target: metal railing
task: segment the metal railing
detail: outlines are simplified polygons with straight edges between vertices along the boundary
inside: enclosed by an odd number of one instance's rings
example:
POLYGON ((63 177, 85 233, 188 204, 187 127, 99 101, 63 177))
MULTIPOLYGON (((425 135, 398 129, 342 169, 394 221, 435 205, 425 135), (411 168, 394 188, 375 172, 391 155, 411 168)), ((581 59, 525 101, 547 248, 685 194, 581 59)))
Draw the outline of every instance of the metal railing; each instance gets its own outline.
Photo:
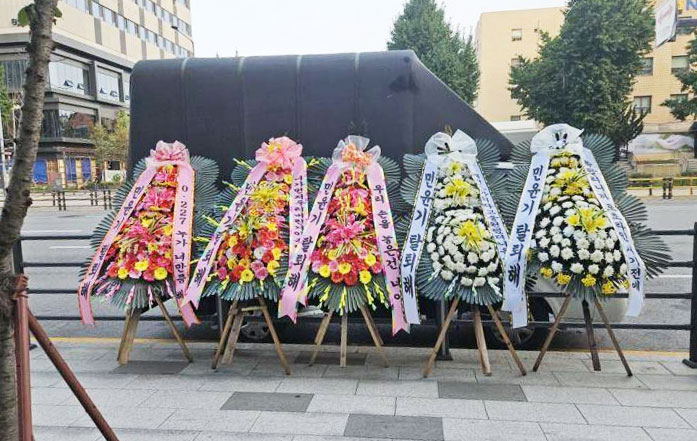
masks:
MULTIPOLYGON (((677 324, 665 323, 613 323, 612 328, 618 329, 660 330, 671 331, 689 331, 689 359, 684 361, 692 367, 697 367, 697 222, 692 229, 682 230, 654 230, 655 234, 662 236, 692 236, 692 261, 673 261, 668 264, 669 268, 691 268, 691 291, 680 293, 646 293, 644 298, 655 300, 671 300, 678 299, 691 301, 690 310, 690 322, 677 324)), ((22 254, 22 242, 29 241, 70 240, 90 240, 92 235, 23 235, 17 243, 13 251, 14 268, 16 272, 21 272, 26 268, 80 268, 85 262, 69 261, 58 262, 24 261, 22 254)), ((59 294, 76 294, 76 289, 34 289, 30 287, 29 293, 36 295, 59 294)), ((41 320, 80 321, 79 315, 74 315, 41 315, 36 317, 41 320)), ((528 292, 529 297, 562 297, 565 295, 557 292, 528 292)), ((123 321, 123 315, 102 315, 94 316, 95 320, 108 321, 123 321)), ((536 327, 544 328, 552 326, 550 322, 532 321, 530 325, 536 327)), ((141 316, 141 320, 154 321, 164 321, 162 316, 141 316)), ((585 323, 563 322, 562 327, 585 327, 585 323)), ((216 308, 219 322, 222 316, 222 309, 219 301, 216 308)), ((482 323, 488 326, 494 326, 493 320, 483 320, 482 323)), ((471 323, 471 320, 454 320, 453 323, 471 323)), ((628 294, 614 294, 615 298, 626 298, 628 294)), ((603 324, 594 322, 593 327, 602 328, 603 324)), ((178 317, 171 317, 175 320, 182 320, 178 317)))
MULTIPOLYGON (((37 207, 55 207, 60 211, 66 211, 68 204, 72 207, 101 207, 105 210, 113 209, 113 197, 111 188, 96 188, 82 191, 59 190, 48 192, 40 192, 32 193, 32 206, 37 207), (89 205, 83 203, 89 201, 89 205)), ((4 203, 4 197, 0 197, 0 205, 4 203)))
POLYGON ((629 178, 629 190, 647 190, 649 196, 653 196, 654 188, 661 189, 663 199, 672 199, 674 188, 689 188, 689 195, 694 195, 697 187, 697 177, 691 176, 676 176, 678 177, 652 178, 629 178))

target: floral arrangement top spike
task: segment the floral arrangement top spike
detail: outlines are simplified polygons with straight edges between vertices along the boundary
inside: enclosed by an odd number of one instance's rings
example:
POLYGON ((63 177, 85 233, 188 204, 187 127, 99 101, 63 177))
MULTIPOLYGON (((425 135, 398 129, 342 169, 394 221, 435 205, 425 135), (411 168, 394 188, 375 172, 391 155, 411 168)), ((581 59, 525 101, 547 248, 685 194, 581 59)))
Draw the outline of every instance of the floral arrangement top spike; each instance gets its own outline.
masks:
POLYGON ((516 213, 505 263, 504 309, 512 312, 514 327, 527 325, 527 304, 524 292, 525 277, 528 264, 531 272, 555 283, 561 291, 585 300, 608 297, 620 291, 629 292, 627 316, 638 316, 642 307, 646 267, 632 238, 633 232, 615 202, 611 191, 592 151, 584 146, 580 130, 564 124, 548 126, 536 135, 529 146, 532 156, 526 180, 516 213))
POLYGON ((298 245, 307 215, 307 163, 301 156, 302 146, 286 136, 277 138, 271 138, 256 151, 256 163, 239 161, 232 174, 232 183, 228 183, 228 189, 222 193, 212 217, 206 217, 207 224, 199 241, 206 246, 201 251, 193 277, 187 292, 187 298, 197 305, 201 296, 218 295, 228 301, 246 301, 261 295, 273 301, 277 300, 287 268, 287 256, 289 251, 298 245))
POLYGON ((369 139, 358 136, 350 136, 339 142, 333 153, 332 162, 323 179, 304 230, 299 247, 292 250, 287 274, 282 292, 280 316, 288 316, 295 322, 297 304, 306 294, 319 299, 320 305, 343 314, 362 308, 366 305, 375 308, 378 302, 392 309, 393 331, 408 330, 399 282, 399 253, 383 169, 379 163, 380 149, 377 145, 368 150, 369 139))
POLYGON ((210 192, 217 175, 217 167, 212 161, 197 157, 197 162, 202 169, 195 170, 185 146, 181 142, 167 143, 160 140, 143 163, 136 168, 143 170, 133 183, 124 184, 118 196, 122 201, 120 208, 106 217, 95 233, 96 238, 101 239, 94 255, 86 269, 78 290, 80 312, 84 324, 94 324, 90 298, 94 294, 126 308, 146 308, 154 304, 155 296, 175 298, 185 323, 189 325, 199 322, 191 307, 183 302, 189 274, 197 183, 210 192))
POLYGON ((415 297, 417 290, 427 297, 435 300, 458 298, 470 304, 488 305, 502 301, 502 260, 505 255, 508 237, 506 229, 477 158, 478 149, 475 141, 458 129, 453 136, 441 132, 433 135, 425 145, 425 155, 410 155, 404 159, 408 177, 403 196, 415 205, 401 260, 401 281, 405 298, 415 297))

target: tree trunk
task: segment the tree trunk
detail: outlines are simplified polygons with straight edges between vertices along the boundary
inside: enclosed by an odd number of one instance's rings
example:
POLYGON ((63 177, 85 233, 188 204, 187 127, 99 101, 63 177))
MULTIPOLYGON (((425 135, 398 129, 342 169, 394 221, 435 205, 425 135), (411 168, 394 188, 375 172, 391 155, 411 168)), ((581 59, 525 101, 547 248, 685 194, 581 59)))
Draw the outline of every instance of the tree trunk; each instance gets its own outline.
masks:
POLYGON ((18 427, 16 403, 16 382, 13 331, 13 302, 12 298, 14 277, 11 256, 12 247, 18 239, 24 218, 31 203, 30 192, 32 181, 32 171, 38 148, 43 111, 48 65, 53 47, 52 36, 52 28, 57 0, 35 0, 33 4, 23 8, 29 20, 30 32, 30 41, 27 47, 27 52, 29 57, 24 88, 24 100, 18 140, 15 150, 13 167, 5 201, 0 218, 0 441, 16 441, 18 437, 18 427))

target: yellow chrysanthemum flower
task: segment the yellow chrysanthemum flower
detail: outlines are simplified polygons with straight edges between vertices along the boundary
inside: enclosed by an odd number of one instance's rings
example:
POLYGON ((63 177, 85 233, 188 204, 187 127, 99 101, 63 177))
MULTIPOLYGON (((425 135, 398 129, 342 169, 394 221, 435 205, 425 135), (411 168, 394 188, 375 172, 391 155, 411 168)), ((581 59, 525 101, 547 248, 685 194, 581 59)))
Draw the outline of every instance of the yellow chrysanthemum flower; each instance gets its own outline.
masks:
POLYGON ((569 283, 571 280, 571 276, 566 274, 561 273, 557 275, 556 279, 557 283, 561 285, 565 285, 569 283))
POLYGON ((276 231, 277 229, 277 224, 272 222, 270 222, 267 224, 267 228, 271 231, 276 231))
POLYGON ((172 257, 172 250, 170 249, 165 252, 165 257, 169 259, 173 258, 172 257))
POLYGON ((280 248, 276 247, 272 249, 272 254, 275 260, 276 260, 280 259, 282 252, 280 248))
POLYGON ((154 278, 157 280, 162 280, 166 279, 168 274, 167 270, 163 267, 159 267, 155 269, 154 274, 154 278))
POLYGON ((596 278, 592 275, 590 274, 586 274, 586 276, 580 281, 582 282, 584 286, 589 287, 594 286, 596 282, 596 278))
POLYGON ((574 226, 578 226, 580 223, 580 215, 577 213, 575 213, 567 217, 566 221, 568 225, 574 226))
POLYGON ((152 224, 154 221, 154 219, 146 217, 142 217, 140 221, 141 221, 141 225, 146 228, 149 228, 152 224))
POLYGON ((463 199, 469 196, 471 189, 471 185, 460 177, 456 177, 446 184, 444 189, 447 196, 452 197, 456 199, 463 199))
POLYGON ((540 273, 543 277, 548 278, 552 278, 554 274, 553 270, 551 268, 547 267, 544 267, 540 269, 540 273))
POLYGON ((284 176, 284 182, 289 185, 292 184, 293 180, 293 178, 292 174, 289 173, 284 176))
POLYGON ((359 278, 361 283, 363 284, 367 284, 372 280, 372 276, 370 272, 366 270, 362 270, 359 274, 359 278))
POLYGON ((332 249, 327 253, 327 257, 331 260, 336 260, 338 256, 338 250, 336 249, 332 249))
POLYGON ((321 276, 326 278, 329 277, 331 272, 329 266, 325 264, 326 265, 322 265, 319 269, 319 273, 321 276))
POLYGON ((267 265, 267 269, 270 275, 275 275, 276 272, 280 266, 279 262, 276 260, 271 260, 267 265))
POLYGON ((240 280, 243 282, 249 282, 254 279, 254 274, 250 269, 246 269, 241 272, 240 276, 240 280))
POLYGON ((153 253, 152 252, 157 250, 158 249, 158 245, 155 243, 148 243, 147 245, 147 249, 149 253, 153 253))
POLYGON ((483 227, 479 225, 474 221, 468 220, 459 226, 456 232, 457 235, 465 239, 468 245, 472 247, 478 248, 480 244, 484 238, 485 231, 483 227))
POLYGON ((238 242, 237 236, 230 236, 227 243, 228 243, 228 246, 231 247, 235 246, 238 242))
POLYGON ((142 260, 135 263, 134 266, 135 269, 142 272, 143 271, 147 270, 148 266, 149 266, 149 262, 145 260, 142 260))
POLYGON ((244 267, 244 268, 248 268, 250 264, 250 260, 247 258, 242 258, 244 259, 240 259, 239 264, 240 265, 244 267))
POLYGON ((163 234, 167 236, 171 236, 173 231, 173 227, 170 223, 163 228, 163 234))
POLYGON ((340 274, 344 275, 349 273, 351 270, 351 264, 346 262, 339 264, 338 269, 340 273, 340 274))
POLYGON ((129 273, 127 269, 122 267, 123 268, 119 268, 118 273, 118 278, 121 279, 125 279, 127 278, 129 273))
POLYGON ((614 283, 608 280, 601 286, 601 292, 604 294, 609 295, 614 294, 617 292, 617 288, 614 283))
POLYGON ((377 262, 377 260, 376 256, 371 253, 365 256, 364 261, 367 265, 372 266, 377 262))
POLYGON ((456 174, 462 171, 462 165, 460 162, 452 161, 447 166, 447 171, 451 174, 456 174))

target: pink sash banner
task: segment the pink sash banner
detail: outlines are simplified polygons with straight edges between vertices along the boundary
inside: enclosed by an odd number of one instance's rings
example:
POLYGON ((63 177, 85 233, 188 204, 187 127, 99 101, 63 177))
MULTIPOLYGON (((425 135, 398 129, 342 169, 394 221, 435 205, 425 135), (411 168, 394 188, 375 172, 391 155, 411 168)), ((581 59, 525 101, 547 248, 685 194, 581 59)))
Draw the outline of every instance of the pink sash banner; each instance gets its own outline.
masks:
POLYGON ((310 256, 314 250, 319 232, 326 218, 328 205, 331 199, 337 181, 343 169, 339 164, 332 164, 327 171, 321 185, 311 211, 307 222, 304 227, 301 239, 296 247, 292 248, 289 257, 288 269, 281 294, 281 300, 279 310, 279 318, 288 316, 293 322, 297 322, 297 303, 304 298, 307 271, 310 263, 310 256))
POLYGON ((260 162, 252 168, 243 185, 230 206, 224 215, 212 237, 210 239, 203 253, 198 262, 193 275, 186 292, 185 301, 190 302, 197 308, 199 304, 200 298, 212 267, 213 260, 222 242, 225 233, 232 225, 246 204, 249 197, 267 170, 267 163, 260 162))
MULTIPOLYGON (((290 217, 289 228, 290 232, 289 249, 289 257, 293 250, 299 246, 302 238, 303 229, 308 217, 307 173, 307 164, 303 158, 298 158, 295 163, 292 170, 293 180, 290 197, 290 217)), ((307 296, 303 296, 300 300, 303 305, 307 305, 307 296)))
POLYGON ((403 298, 400 286, 400 255, 395 233, 391 209, 387 195, 387 191, 383 168, 375 161, 366 170, 368 183, 372 200, 373 216, 377 242, 381 257, 385 278, 385 283, 387 288, 392 309, 392 324, 393 336, 402 330, 409 332, 409 325, 405 317, 403 298))
MULTIPOLYGON (((141 198, 142 198, 160 167, 171 165, 178 167, 178 184, 175 205, 173 237, 174 244, 182 234, 190 238, 193 219, 194 172, 189 163, 189 156, 184 145, 176 140, 172 145, 159 140, 155 149, 151 151, 151 156, 146 159, 146 168, 137 179, 124 201, 105 236, 96 251, 89 265, 85 276, 78 288, 78 303, 82 322, 87 325, 94 325, 94 321, 90 298, 105 263, 107 254, 116 237, 132 214, 141 198)), ((199 322, 192 309, 181 304, 180 299, 176 299, 184 320, 189 325, 199 322)), ((177 262, 175 258, 176 254, 184 253, 185 258, 190 252, 190 246, 184 251, 185 243, 173 247, 173 262, 177 262)), ((188 279, 188 263, 185 269, 177 269, 175 263, 175 286, 183 275, 184 280, 188 279)))

